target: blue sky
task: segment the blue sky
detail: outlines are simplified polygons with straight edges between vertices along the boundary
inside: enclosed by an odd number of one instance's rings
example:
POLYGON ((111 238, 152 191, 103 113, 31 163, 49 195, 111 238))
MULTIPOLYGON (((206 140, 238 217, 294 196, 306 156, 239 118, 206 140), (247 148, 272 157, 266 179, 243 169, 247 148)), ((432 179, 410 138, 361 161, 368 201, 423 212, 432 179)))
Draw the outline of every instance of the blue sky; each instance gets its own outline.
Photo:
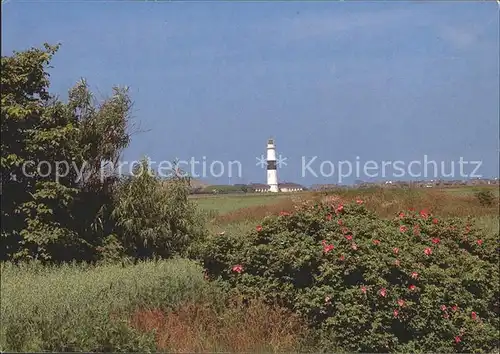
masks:
MULTIPOLYGON (((499 78, 498 5, 494 2, 398 2, 218 2, 62 1, 56 2, 11 0, 2 5, 2 55, 47 43, 63 43, 52 63, 51 90, 63 97, 74 83, 84 76, 98 96, 109 94, 113 85, 128 85, 134 102, 133 116, 145 132, 135 136, 123 159, 130 161, 147 154, 153 160, 191 159, 223 162, 226 171, 221 178, 207 177, 211 183, 265 182, 265 171, 255 165, 257 156, 265 153, 266 140, 271 134, 276 140, 278 152, 287 157, 287 165, 279 169, 279 179, 308 185, 318 183, 338 183, 338 173, 321 177, 320 162, 357 161, 409 161, 427 159, 446 162, 447 172, 452 161, 483 161, 476 174, 498 177, 499 103, 499 78), (241 162, 243 176, 228 178, 228 163, 234 159, 241 162), (303 172, 302 155, 306 164, 314 155, 318 158, 310 165, 319 177, 303 172)), ((346 178, 342 181, 370 180, 361 170, 361 175, 346 178)), ((383 179, 380 171, 375 179, 383 179)), ((393 179, 389 171, 385 179, 393 179)), ((202 174, 201 166, 194 173, 202 174)))

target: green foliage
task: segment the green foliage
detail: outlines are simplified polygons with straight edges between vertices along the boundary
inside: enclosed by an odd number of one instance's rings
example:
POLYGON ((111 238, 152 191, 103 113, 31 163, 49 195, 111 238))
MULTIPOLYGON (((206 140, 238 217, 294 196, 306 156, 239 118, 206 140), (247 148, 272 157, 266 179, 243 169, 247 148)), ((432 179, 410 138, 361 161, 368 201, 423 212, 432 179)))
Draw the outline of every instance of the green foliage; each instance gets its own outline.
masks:
POLYGON ((69 91, 69 103, 64 103, 49 94, 49 77, 46 68, 59 47, 46 45, 44 50, 34 48, 23 52, 16 52, 10 57, 1 57, 2 76, 1 81, 2 100, 1 115, 2 152, 1 158, 2 206, 2 242, 5 246, 2 250, 1 259, 36 259, 58 261, 77 259, 94 259, 95 249, 106 234, 105 215, 111 199, 112 176, 101 176, 101 164, 116 162, 119 155, 129 142, 129 136, 127 132, 128 117, 131 106, 126 90, 115 88, 113 96, 100 103, 94 101, 86 83, 82 81, 69 91))
POLYGON ((306 317, 318 334, 322 350, 361 352, 429 351, 452 352, 491 351, 498 348, 499 302, 498 240, 495 235, 483 234, 465 219, 439 220, 425 212, 406 211, 391 220, 382 219, 370 212, 361 204, 337 206, 326 203, 302 206, 292 213, 284 213, 277 217, 269 217, 247 235, 227 233, 211 237, 200 251, 209 276, 223 281, 236 292, 248 297, 263 296, 270 302, 276 301, 306 317))
POLYGON ((77 83, 69 92, 68 102, 64 103, 48 93, 49 82, 46 68, 58 48, 45 45, 45 50, 35 48, 1 59, 2 74, 1 83, 2 96, 1 119, 2 147, 1 163, 2 201, 1 219, 2 223, 1 235, 3 246, 0 259, 19 261, 37 259, 47 262, 117 260, 125 256, 142 259, 155 256, 167 257, 184 251, 190 242, 202 233, 202 219, 198 218, 193 204, 188 201, 189 180, 174 176, 163 185, 157 177, 148 174, 122 179, 115 175, 119 157, 130 141, 130 112, 132 105, 127 88, 114 87, 112 96, 99 103, 93 96, 84 80, 77 83))
POLYGON ((140 165, 136 166, 132 176, 121 181, 117 188, 115 196, 115 206, 112 216, 116 220, 117 230, 124 254, 130 257, 142 259, 153 257, 167 258, 175 254, 184 253, 190 244, 203 236, 205 230, 203 220, 197 211, 194 203, 188 199, 189 191, 189 179, 174 173, 171 178, 163 181, 150 169, 147 159, 143 159, 140 165))
POLYGON ((482 206, 486 206, 488 207, 493 206, 495 199, 495 197, 492 191, 488 189, 482 189, 475 192, 475 195, 478 200, 482 206))
POLYGON ((1 293, 2 297, 1 307, 0 346, 1 351, 36 352, 46 351, 61 352, 65 351, 84 352, 128 352, 132 351, 149 352, 156 350, 153 333, 141 333, 130 326, 129 321, 132 313, 139 309, 155 308, 169 310, 185 301, 196 301, 219 296, 213 294, 217 290, 204 280, 201 268, 190 261, 180 259, 160 262, 144 262, 131 266, 109 265, 95 267, 82 265, 65 265, 57 267, 45 267, 35 263, 16 265, 2 263, 1 293))

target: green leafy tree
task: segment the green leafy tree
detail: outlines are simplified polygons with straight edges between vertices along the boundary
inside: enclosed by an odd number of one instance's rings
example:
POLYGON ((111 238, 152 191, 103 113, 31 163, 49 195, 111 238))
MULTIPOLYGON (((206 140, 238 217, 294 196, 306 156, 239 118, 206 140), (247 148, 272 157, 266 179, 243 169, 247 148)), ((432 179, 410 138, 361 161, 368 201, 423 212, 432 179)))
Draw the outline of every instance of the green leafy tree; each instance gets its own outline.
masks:
POLYGON ((156 257, 167 258, 173 255, 186 252, 189 245, 204 234, 203 219, 198 213, 194 205, 188 198, 190 191, 189 177, 179 173, 173 173, 171 177, 162 181, 149 166, 148 160, 145 158, 134 168, 133 175, 123 179, 117 189, 115 196, 115 208, 113 212, 124 253, 128 256, 137 259, 156 257))
POLYGON ((46 70, 50 61, 60 46, 44 45, 44 49, 33 48, 22 52, 14 52, 12 56, 2 56, 1 63, 1 133, 2 233, 2 259, 37 259, 50 260, 89 259, 94 258, 95 248, 107 232, 106 215, 109 211, 114 180, 112 174, 103 177, 101 165, 115 163, 121 152, 129 143, 127 128, 131 103, 126 90, 115 88, 112 97, 99 104, 95 102, 84 80, 70 90, 68 103, 64 103, 49 93, 49 75, 46 70))

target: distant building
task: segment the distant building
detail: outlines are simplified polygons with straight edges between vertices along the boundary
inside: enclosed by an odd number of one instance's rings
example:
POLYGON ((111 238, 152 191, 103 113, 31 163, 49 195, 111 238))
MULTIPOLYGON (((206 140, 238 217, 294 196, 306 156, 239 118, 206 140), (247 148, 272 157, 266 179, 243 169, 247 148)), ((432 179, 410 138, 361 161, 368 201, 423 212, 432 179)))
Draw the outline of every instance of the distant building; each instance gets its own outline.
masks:
MULTIPOLYGON (((306 188, 299 184, 288 182, 284 182, 286 183, 282 183, 278 184, 279 192, 296 192, 305 190, 306 188)), ((268 184, 253 183, 248 186, 251 191, 260 193, 264 193, 271 192, 271 188, 268 184)))
POLYGON ((279 190, 282 192, 296 192, 305 190, 305 188, 304 187, 300 185, 295 183, 286 182, 284 183, 279 184, 279 190))

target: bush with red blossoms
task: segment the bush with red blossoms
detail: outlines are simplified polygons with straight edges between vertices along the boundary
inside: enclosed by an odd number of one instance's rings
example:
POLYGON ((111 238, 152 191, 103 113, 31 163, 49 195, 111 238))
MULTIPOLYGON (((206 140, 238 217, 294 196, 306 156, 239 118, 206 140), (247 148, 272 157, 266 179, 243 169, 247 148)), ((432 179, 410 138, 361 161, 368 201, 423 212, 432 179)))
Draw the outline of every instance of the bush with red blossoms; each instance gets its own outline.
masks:
POLYGON ((390 220, 380 218, 366 209, 364 203, 355 203, 340 206, 326 203, 305 206, 287 215, 266 218, 246 235, 230 234, 210 238, 202 248, 203 263, 211 279, 219 279, 233 291, 249 298, 262 297, 270 302, 278 302, 306 318, 316 334, 320 349, 326 351, 386 352, 405 351, 461 352, 498 351, 499 305, 498 235, 489 235, 476 228, 471 220, 440 218, 426 211, 403 211, 390 220))

